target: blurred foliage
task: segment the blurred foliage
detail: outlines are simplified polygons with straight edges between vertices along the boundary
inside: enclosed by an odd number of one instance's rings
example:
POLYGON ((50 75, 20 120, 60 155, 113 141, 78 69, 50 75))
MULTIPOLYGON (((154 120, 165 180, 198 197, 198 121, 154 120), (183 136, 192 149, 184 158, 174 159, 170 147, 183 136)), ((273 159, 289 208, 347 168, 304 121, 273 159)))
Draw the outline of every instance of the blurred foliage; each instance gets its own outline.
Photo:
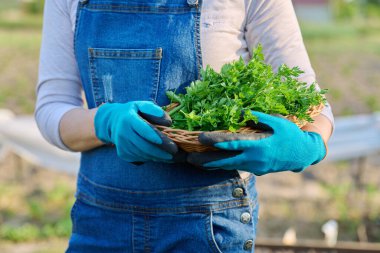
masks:
POLYGON ((14 9, 18 9, 27 14, 39 15, 43 13, 44 7, 44 0, 1 0, 0 3, 0 10, 4 10, 6 11, 14 9))
POLYGON ((38 15, 34 15, 20 14, 20 17, 16 19, 11 18, 7 18, 7 16, 0 16, 0 28, 3 30, 12 30, 14 31, 15 29, 22 30, 35 30, 40 31, 42 26, 42 16, 38 15))
MULTIPOLYGON (((20 164, 16 163, 10 166, 15 166, 13 171, 4 175, 5 170, 1 170, 4 167, 0 167, 0 237, 0 241, 10 241, 17 242, 32 241, 50 238, 68 237, 71 233, 72 226, 71 221, 71 207, 74 201, 74 179, 67 176, 59 176, 52 172, 41 170, 35 171, 29 167, 17 168, 20 164), (54 182, 50 182, 45 178, 53 175, 55 177, 54 182)), ((15 162, 11 155, 10 162, 15 162)))
POLYGON ((361 7, 363 16, 369 18, 380 18, 380 1, 378 0, 365 0, 361 7))
MULTIPOLYGON (((314 40, 320 42, 324 40, 338 41, 341 39, 346 39, 349 41, 346 43, 354 43, 360 39, 367 39, 363 36, 380 36, 380 22, 372 22, 364 24, 360 23, 352 22, 338 22, 336 23, 319 24, 315 23, 301 23, 302 33, 304 40, 308 41, 312 41, 314 40)), ((321 43, 320 48, 322 49, 324 48, 321 43)), ((344 50, 345 48, 341 48, 344 50)))
POLYGON ((332 1, 331 3, 333 7, 334 15, 336 19, 347 19, 352 18, 356 16, 358 12, 358 7, 356 2, 354 1, 338 0, 334 0, 336 1, 332 1))
POLYGON ((374 242, 380 241, 380 234, 378 230, 379 226, 379 219, 380 219, 378 211, 379 205, 377 198, 379 196, 378 187, 370 183, 359 188, 351 182, 339 182, 327 184, 325 182, 321 184, 329 195, 329 200, 326 204, 330 210, 335 210, 335 217, 329 216, 338 222, 339 226, 339 240, 359 240, 358 235, 359 227, 364 226, 367 231, 366 233, 369 241, 374 242))
POLYGON ((380 73, 378 70, 380 59, 380 22, 370 21, 364 23, 362 22, 346 21, 348 22, 341 22, 320 24, 306 23, 301 23, 301 27, 305 43, 320 85, 330 91, 327 96, 333 108, 335 115, 350 115, 380 111, 379 93, 380 87, 380 73))
POLYGON ((366 19, 367 18, 380 18, 380 0, 332 0, 330 2, 332 6, 334 17, 338 20, 342 20, 362 18, 366 19))
POLYGON ((0 28, 0 85, 1 89, 0 96, 0 108, 8 108, 17 113, 33 113, 35 98, 35 87, 37 80, 39 53, 39 48, 41 40, 40 32, 32 30, 19 30, 5 31, 0 28))
POLYGON ((356 1, 338 0, 334 0, 336 1, 331 1, 333 8, 335 18, 339 20, 343 20, 352 19, 359 16, 361 12, 361 6, 360 1, 356 1))
POLYGON ((15 242, 34 240, 38 238, 39 233, 39 229, 36 225, 28 224, 27 223, 17 227, 13 227, 8 225, 3 225, 0 230, 0 233, 1 239, 9 240, 15 242))
POLYGON ((4 215, 9 217, 4 219, 4 223, 0 225, 0 240, 8 240, 16 242, 24 241, 28 241, 53 237, 68 237, 71 233, 71 224, 70 213, 71 207, 74 201, 73 194, 73 189, 69 188, 63 184, 57 183, 51 191, 46 191, 46 189, 35 189, 32 193, 25 197, 26 212, 20 218, 20 210, 13 210, 13 213, 19 213, 11 218, 0 209, 0 217, 4 215))
POLYGON ((44 5, 44 0, 22 0, 21 3, 21 7, 24 12, 28 14, 39 14, 43 13, 44 5))

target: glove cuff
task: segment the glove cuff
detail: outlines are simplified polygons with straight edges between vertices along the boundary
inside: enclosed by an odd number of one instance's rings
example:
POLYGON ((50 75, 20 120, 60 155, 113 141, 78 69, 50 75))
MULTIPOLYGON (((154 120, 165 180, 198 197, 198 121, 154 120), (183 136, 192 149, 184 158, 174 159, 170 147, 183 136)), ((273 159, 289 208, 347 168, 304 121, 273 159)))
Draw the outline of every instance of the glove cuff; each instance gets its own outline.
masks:
POLYGON ((318 163, 324 159, 326 157, 327 153, 327 146, 323 140, 320 134, 319 134, 315 132, 308 132, 309 135, 312 139, 312 143, 313 141, 316 156, 314 160, 311 164, 312 165, 314 165, 318 163))
POLYGON ((94 118, 94 124, 95 134, 98 139, 107 144, 112 144, 111 136, 110 135, 109 122, 110 116, 111 118, 110 112, 112 112, 112 107, 113 109, 114 104, 113 104, 106 103, 99 106, 94 118))
POLYGON ((313 132, 309 132, 305 131, 309 138, 309 150, 311 150, 313 155, 314 154, 315 154, 310 160, 307 166, 302 167, 297 169, 293 169, 292 171, 298 173, 304 171, 310 165, 314 165, 318 163, 324 159, 326 157, 327 153, 327 147, 322 138, 320 134, 313 132))

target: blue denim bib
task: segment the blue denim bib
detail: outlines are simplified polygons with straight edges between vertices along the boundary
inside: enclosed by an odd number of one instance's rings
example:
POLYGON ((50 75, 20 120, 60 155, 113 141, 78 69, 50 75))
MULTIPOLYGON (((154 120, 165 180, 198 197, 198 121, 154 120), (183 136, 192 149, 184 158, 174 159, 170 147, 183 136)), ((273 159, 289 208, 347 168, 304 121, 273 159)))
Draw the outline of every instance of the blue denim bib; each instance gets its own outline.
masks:
MULTIPOLYGON (((154 252, 161 253, 180 252, 225 253, 252 252, 258 213, 257 194, 255 188, 255 176, 242 179, 237 171, 217 170, 207 171, 185 164, 145 163, 139 166, 128 163, 119 158, 114 147, 104 146, 82 153, 75 204, 72 210, 73 231, 67 252, 79 253, 154 252)), ((89 109, 94 108, 105 102, 125 102, 137 100, 150 100, 162 105, 170 103, 165 95, 165 90, 175 90, 182 91, 191 81, 198 79, 202 64, 200 44, 200 0, 126 0, 81 0, 78 6, 75 40, 75 53, 89 109)))
MULTIPOLYGON (((79 68, 83 86, 89 108, 94 108, 105 102, 115 102, 122 103, 130 101, 145 100, 155 101, 161 106, 170 103, 164 93, 168 90, 182 90, 194 80, 198 79, 202 63, 200 47, 200 15, 201 3, 194 0, 164 0, 160 1, 144 0, 135 1, 121 0, 81 0, 78 9, 75 36, 75 53, 79 68)), ((126 162, 119 158, 114 147, 103 146, 96 149, 82 153, 80 173, 97 182, 111 186, 142 190, 163 189, 213 184, 229 178, 238 176, 236 171, 206 171, 187 164, 169 164, 152 162, 137 166, 126 162)))

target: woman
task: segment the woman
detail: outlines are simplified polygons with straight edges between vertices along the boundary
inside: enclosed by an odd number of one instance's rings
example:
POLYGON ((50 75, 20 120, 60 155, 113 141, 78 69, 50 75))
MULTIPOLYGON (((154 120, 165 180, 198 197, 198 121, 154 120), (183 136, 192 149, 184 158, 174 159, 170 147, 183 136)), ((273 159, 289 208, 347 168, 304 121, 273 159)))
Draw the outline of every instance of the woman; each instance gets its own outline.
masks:
POLYGON ((301 80, 311 84, 315 80, 290 0, 211 0, 207 1, 195 0, 140 0, 46 0, 36 111, 35 115, 41 132, 48 141, 61 149, 82 152, 75 204, 72 210, 73 231, 67 252, 253 252, 258 214, 257 194, 255 188, 255 176, 280 171, 299 171, 322 160, 326 154, 326 144, 332 130, 333 117, 329 106, 301 131, 293 124, 283 119, 255 112, 259 116, 260 124, 274 133, 269 137, 259 140, 254 136, 238 137, 205 135, 200 139, 204 144, 216 146, 223 150, 212 154, 185 154, 171 141, 156 130, 151 123, 170 125, 170 119, 159 106, 169 104, 164 91, 176 89, 180 91, 199 76, 201 68, 209 64, 215 69, 240 57, 248 61, 253 47, 261 42, 267 60, 276 70, 282 62, 305 70, 301 80), (81 90, 85 93, 88 109, 82 108, 81 90))

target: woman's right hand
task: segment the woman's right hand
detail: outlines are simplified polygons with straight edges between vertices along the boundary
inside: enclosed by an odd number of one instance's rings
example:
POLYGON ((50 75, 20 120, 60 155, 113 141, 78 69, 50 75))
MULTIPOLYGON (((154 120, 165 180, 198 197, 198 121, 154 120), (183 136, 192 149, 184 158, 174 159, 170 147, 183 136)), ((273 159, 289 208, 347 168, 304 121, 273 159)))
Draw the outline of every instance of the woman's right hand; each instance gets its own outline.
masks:
POLYGON ((152 102, 148 101, 135 101, 126 103, 107 103, 100 106, 97 111, 94 119, 95 133, 98 139, 106 143, 115 145, 119 157, 129 162, 144 162, 149 161, 172 162, 174 156, 178 151, 176 144, 166 136, 156 129, 151 123, 168 126, 172 123, 170 117, 163 109, 152 102))

